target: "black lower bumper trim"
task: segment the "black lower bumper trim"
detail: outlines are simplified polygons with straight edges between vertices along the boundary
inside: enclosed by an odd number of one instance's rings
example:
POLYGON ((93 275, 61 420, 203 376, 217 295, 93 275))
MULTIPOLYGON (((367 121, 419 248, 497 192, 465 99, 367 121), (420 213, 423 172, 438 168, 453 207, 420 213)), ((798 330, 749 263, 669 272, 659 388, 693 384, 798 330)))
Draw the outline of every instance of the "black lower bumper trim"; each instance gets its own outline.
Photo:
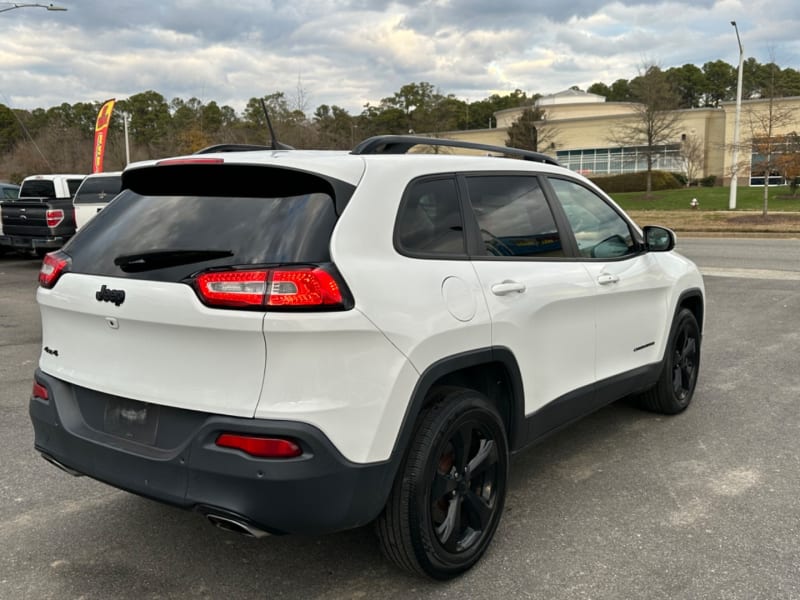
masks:
POLYGON ((34 378, 48 390, 49 401, 31 397, 30 412, 35 434, 35 447, 49 460, 70 473, 86 475, 119 488, 166 503, 207 514, 217 514, 270 533, 319 534, 357 527, 372 521, 382 511, 395 474, 391 463, 358 464, 347 461, 319 429, 304 423, 229 417, 159 406, 158 436, 151 445, 128 439, 115 430, 113 435, 103 429, 103 416, 107 405, 123 399, 74 386, 37 370, 34 378), (216 446, 214 442, 221 432, 288 437, 300 443, 303 454, 296 458, 280 460, 257 459, 238 451, 216 446))

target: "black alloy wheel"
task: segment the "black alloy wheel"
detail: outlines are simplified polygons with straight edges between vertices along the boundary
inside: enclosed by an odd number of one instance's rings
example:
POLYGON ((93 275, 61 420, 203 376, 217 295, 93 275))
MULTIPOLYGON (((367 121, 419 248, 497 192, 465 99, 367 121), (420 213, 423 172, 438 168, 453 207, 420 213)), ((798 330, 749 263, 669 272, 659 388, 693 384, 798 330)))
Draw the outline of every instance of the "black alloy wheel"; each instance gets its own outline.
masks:
POLYGON ((449 579, 471 568, 481 557, 491 542, 501 517, 506 491, 508 464, 508 447, 505 426, 496 408, 484 396, 474 391, 457 388, 448 391, 440 401, 425 410, 420 416, 416 433, 396 480, 386 507, 377 523, 377 530, 384 553, 397 565, 408 570, 438 579, 449 579))
POLYGON ((664 414, 678 414, 689 406, 697 384, 700 362, 701 336, 699 327, 693 312, 684 308, 679 311, 674 322, 666 350, 661 374, 656 384, 649 390, 639 395, 638 400, 643 409, 664 414))

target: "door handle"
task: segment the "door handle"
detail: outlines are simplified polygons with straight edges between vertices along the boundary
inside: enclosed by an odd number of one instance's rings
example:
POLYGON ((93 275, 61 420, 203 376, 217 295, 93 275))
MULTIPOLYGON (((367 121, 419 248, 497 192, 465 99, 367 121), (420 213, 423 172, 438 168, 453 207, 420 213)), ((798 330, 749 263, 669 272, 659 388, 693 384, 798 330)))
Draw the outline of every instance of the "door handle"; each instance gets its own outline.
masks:
POLYGON ((522 293, 527 289, 524 283, 507 280, 503 281, 503 282, 492 285, 491 289, 492 293, 498 296, 507 295, 513 293, 522 293))
POLYGON ((600 274, 597 280, 600 285, 606 285, 619 282, 619 277, 615 275, 609 274, 600 274))

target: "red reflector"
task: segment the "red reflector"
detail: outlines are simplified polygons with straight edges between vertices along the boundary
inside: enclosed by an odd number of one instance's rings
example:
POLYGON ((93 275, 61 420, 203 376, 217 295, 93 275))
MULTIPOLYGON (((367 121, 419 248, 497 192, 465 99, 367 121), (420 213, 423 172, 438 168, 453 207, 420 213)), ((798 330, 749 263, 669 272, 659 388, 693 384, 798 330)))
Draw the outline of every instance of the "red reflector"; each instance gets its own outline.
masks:
POLYGON ((199 275, 196 280, 198 290, 202 298, 209 304, 237 307, 246 306, 263 305, 267 286, 266 282, 268 271, 222 271, 220 272, 210 272, 199 275))
POLYGON ((33 385, 32 394, 33 397, 47 401, 49 400, 49 395, 47 389, 42 385, 35 381, 34 381, 33 385))
POLYGON ((48 209, 45 214, 48 227, 53 228, 58 226, 64 219, 64 211, 61 209, 48 209))
POLYGON ((156 166, 162 166, 194 164, 194 165, 207 164, 220 164, 224 163, 224 159, 220 158, 178 158, 174 159, 167 159, 156 162, 156 166))
POLYGON ((268 306, 283 306, 306 307, 330 305, 341 305, 343 301, 342 295, 336 280, 326 271, 316 267, 281 269, 272 271, 267 302, 268 306))
POLYGON ((68 267, 70 260, 68 256, 60 252, 54 252, 46 254, 41 265, 38 280, 40 285, 45 288, 52 288, 63 273, 68 267))
POLYGON ((290 440, 281 438, 273 438, 226 433, 219 435, 216 441, 216 445, 222 447, 240 450, 252 456, 263 458, 293 458, 301 455, 302 451, 298 444, 290 440))

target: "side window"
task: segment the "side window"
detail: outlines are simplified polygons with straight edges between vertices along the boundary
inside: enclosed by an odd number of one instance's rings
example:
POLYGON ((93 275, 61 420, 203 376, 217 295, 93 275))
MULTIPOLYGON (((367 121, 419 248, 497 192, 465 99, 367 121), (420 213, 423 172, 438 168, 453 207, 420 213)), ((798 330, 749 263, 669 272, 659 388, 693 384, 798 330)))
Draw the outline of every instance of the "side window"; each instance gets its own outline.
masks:
POLYGON ((479 226, 486 255, 514 257, 564 257, 561 241, 552 213, 536 176, 471 176, 467 178, 470 201, 479 226))
POLYGON ((76 192, 83 180, 84 179, 68 179, 67 184, 70 197, 74 197, 76 192))
POLYGON ((578 183, 562 179, 551 178, 550 182, 554 189, 563 208, 575 236, 581 256, 589 258, 615 258, 637 252, 637 247, 628 224, 621 216, 598 195, 578 183))
POLYGON ((411 184, 404 197, 398 215, 396 227, 396 239, 401 249, 413 254, 466 255, 463 225, 455 180, 451 178, 415 181, 411 184))

